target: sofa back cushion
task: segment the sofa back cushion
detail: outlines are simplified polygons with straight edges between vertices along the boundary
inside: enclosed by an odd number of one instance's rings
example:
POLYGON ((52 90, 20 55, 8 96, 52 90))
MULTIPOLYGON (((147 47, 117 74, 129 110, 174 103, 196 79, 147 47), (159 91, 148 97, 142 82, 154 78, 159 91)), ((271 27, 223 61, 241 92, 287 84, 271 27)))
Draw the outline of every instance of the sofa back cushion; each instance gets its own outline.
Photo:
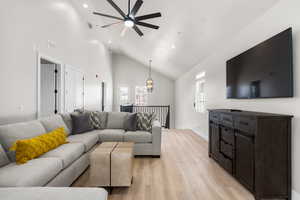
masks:
POLYGON ((63 127, 65 130, 67 134, 67 137, 70 133, 70 129, 67 126, 63 119, 60 115, 52 115, 52 116, 45 118, 40 119, 40 121, 45 128, 46 130, 46 132, 50 132, 59 128, 63 127))
POLYGON ((13 124, 8 125, 0 126, 0 142, 2 146, 7 153, 8 156, 11 161, 15 161, 15 152, 10 152, 9 149, 17 140, 20 140, 30 138, 46 133, 46 131, 44 127, 40 122, 40 121, 35 120, 37 121, 32 121, 28 122, 13 124))
POLYGON ((10 163, 10 162, 3 148, 2 147, 1 143, 0 145, 0 167, 2 167, 10 163))
POLYGON ((121 112, 109 112, 108 115, 107 127, 105 128, 110 129, 124 129, 124 123, 126 118, 128 114, 129 113, 121 112))

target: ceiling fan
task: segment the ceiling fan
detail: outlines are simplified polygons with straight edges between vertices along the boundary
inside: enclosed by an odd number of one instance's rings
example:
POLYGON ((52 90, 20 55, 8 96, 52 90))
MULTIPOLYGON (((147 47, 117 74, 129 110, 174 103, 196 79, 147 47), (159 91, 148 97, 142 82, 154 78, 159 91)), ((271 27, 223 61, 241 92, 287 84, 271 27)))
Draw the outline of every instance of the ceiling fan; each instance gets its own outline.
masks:
POLYGON ((102 28, 106 28, 123 22, 125 26, 120 36, 124 36, 125 32, 126 32, 127 28, 132 28, 136 31, 139 36, 143 36, 144 34, 143 33, 138 26, 141 26, 154 29, 159 29, 159 26, 143 22, 142 21, 149 19, 160 17, 161 17, 161 13, 159 12, 140 16, 136 16, 141 7, 143 3, 143 0, 137 0, 135 4, 131 10, 131 0, 128 0, 128 11, 126 15, 120 8, 112 1, 114 0, 107 0, 115 9, 121 16, 122 17, 113 16, 97 12, 93 12, 93 14, 98 15, 109 18, 115 19, 120 21, 102 26, 102 28))

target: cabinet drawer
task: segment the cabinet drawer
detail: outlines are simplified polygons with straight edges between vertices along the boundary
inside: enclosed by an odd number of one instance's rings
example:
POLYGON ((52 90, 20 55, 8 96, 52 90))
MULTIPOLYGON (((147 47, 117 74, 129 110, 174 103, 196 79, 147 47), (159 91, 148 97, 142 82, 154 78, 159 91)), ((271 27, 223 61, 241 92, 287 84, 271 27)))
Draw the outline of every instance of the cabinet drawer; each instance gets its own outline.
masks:
POLYGON ((232 159, 233 159, 233 155, 234 155, 233 151, 233 147, 231 145, 227 144, 223 141, 221 141, 221 148, 220 148, 222 153, 228 157, 232 159))
POLYGON ((218 123, 219 121, 219 114, 214 112, 211 112, 209 117, 211 121, 218 123))
POLYGON ((235 119, 234 126, 235 128, 241 131, 248 133, 252 135, 254 134, 256 125, 256 121, 253 119, 245 117, 238 117, 235 119))
POLYGON ((233 127, 233 116, 231 115, 224 114, 220 114, 220 123, 225 126, 233 127))
POLYGON ((233 167, 232 160, 229 159, 224 156, 222 155, 224 154, 220 154, 219 159, 218 163, 219 161, 219 163, 228 173, 233 174, 233 167))
POLYGON ((233 129, 228 128, 224 127, 222 127, 221 130, 221 136, 222 140, 223 140, 228 143, 232 145, 234 144, 234 133, 233 129))

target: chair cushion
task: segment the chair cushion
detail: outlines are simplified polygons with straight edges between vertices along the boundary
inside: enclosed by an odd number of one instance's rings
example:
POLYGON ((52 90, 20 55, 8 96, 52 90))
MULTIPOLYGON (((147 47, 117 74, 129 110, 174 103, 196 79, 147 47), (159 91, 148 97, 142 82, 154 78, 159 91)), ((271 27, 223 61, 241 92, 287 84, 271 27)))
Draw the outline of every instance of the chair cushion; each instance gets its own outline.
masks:
POLYGON ((0 188, 0 194, 1 200, 57 200, 107 200, 108 196, 108 194, 106 190, 101 188, 67 188, 61 187, 62 188, 49 187, 44 187, 24 188, 20 187, 22 188, 0 188))
POLYGON ((46 133, 46 131, 44 127, 40 122, 40 121, 35 120, 35 121, 13 124, 8 125, 0 126, 0 142, 2 145, 8 156, 11 161, 15 161, 15 152, 13 151, 9 151, 9 148, 18 140, 20 140, 30 138, 46 133))
POLYGON ((70 130, 65 123, 63 119, 60 115, 54 115, 46 118, 44 118, 40 119, 40 121, 45 128, 47 132, 50 132, 58 128, 59 128, 63 127, 65 130, 68 136, 70 134, 70 130))
POLYGON ((142 131, 137 131, 133 132, 129 131, 124 134, 124 141, 127 142, 144 143, 151 143, 152 141, 152 134, 150 132, 142 131))
POLYGON ((4 166, 10 163, 10 162, 3 148, 2 147, 1 143, 0 145, 0 167, 4 166))
POLYGON ((1 168, 0 169, 0 187, 17 187, 44 186, 52 179, 63 169, 62 164, 62 160, 57 158, 37 158, 39 159, 34 159, 22 165, 18 165, 15 163, 11 163, 1 168))
POLYGON ((50 151, 40 157, 42 158, 46 158, 53 157, 60 158, 63 162, 63 167, 64 169, 67 167, 80 157, 84 152, 85 148, 83 144, 79 143, 68 143, 70 144, 66 144, 62 145, 55 149, 50 151))
POLYGON ((125 131, 121 129, 104 129, 106 130, 102 130, 98 131, 100 137, 100 141, 103 142, 122 142, 124 138, 125 131))
POLYGON ((90 132, 76 135, 73 135, 69 136, 67 140, 71 143, 80 143, 84 144, 85 148, 85 152, 88 152, 99 140, 99 136, 97 132, 95 131, 90 132))
POLYGON ((107 127, 105 128, 110 129, 124 129, 124 124, 126 117, 128 113, 122 112, 109 112, 108 115, 107 127))

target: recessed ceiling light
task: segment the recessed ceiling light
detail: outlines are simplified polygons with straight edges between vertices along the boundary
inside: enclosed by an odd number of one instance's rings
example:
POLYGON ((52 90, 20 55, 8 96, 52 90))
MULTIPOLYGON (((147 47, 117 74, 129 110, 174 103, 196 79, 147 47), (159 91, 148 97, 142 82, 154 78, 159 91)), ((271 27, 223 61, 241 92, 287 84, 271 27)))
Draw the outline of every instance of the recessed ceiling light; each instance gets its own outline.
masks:
POLYGON ((88 4, 84 3, 82 6, 84 7, 82 8, 88 8, 89 7, 88 4))
POLYGON ((108 44, 112 44, 112 41, 110 40, 109 39, 108 44))
POLYGON ((171 47, 173 49, 177 48, 176 47, 174 43, 171 47))

